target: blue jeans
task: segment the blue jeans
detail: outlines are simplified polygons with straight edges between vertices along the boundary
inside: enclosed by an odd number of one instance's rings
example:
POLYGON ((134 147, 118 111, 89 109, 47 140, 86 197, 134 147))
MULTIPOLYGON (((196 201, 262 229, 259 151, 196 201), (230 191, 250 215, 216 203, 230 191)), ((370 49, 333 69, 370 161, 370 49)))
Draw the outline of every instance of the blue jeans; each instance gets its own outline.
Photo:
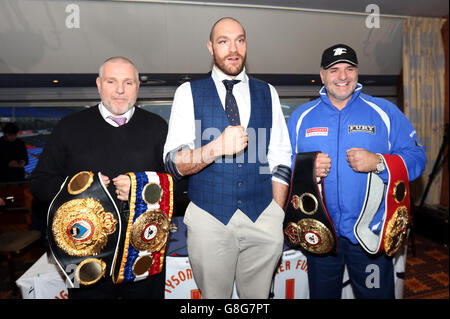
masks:
POLYGON ((393 260, 382 253, 374 255, 369 255, 357 244, 352 244, 348 239, 339 237, 338 240, 338 255, 317 256, 307 255, 309 288, 311 299, 340 299, 342 291, 344 270, 346 265, 356 298, 361 299, 395 299, 394 273, 393 260))

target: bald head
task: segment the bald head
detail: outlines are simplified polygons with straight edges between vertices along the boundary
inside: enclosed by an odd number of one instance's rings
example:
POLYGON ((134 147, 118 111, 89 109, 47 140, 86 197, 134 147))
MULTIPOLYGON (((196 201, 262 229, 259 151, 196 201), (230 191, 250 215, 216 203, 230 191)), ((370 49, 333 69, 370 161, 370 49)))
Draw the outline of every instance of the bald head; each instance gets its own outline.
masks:
POLYGON ((212 43, 215 35, 216 26, 217 27, 224 23, 229 22, 233 22, 239 24, 242 29, 244 35, 245 37, 245 30, 242 25, 239 21, 233 18, 229 17, 224 17, 215 22, 210 32, 210 40, 212 43))
POLYGON ((115 56, 117 57, 111 57, 104 61, 102 65, 101 65, 99 69, 99 73, 98 77, 102 78, 103 74, 104 66, 109 63, 122 63, 129 64, 134 68, 135 72, 135 79, 138 83, 139 79, 139 74, 135 65, 131 60, 125 57, 119 56, 115 56))

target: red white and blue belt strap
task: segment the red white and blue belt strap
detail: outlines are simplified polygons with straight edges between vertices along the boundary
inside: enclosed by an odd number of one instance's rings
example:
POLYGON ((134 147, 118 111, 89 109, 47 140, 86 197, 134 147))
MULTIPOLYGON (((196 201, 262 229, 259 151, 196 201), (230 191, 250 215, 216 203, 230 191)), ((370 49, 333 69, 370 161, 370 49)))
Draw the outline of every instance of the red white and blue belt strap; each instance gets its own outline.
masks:
POLYGON ((153 172, 131 172, 126 174, 131 178, 131 187, 129 201, 130 209, 128 219, 128 223, 124 225, 126 229, 123 247, 120 251, 114 266, 113 282, 117 283, 139 281, 161 272, 163 267, 165 251, 173 210, 173 182, 172 177, 168 174, 153 172))

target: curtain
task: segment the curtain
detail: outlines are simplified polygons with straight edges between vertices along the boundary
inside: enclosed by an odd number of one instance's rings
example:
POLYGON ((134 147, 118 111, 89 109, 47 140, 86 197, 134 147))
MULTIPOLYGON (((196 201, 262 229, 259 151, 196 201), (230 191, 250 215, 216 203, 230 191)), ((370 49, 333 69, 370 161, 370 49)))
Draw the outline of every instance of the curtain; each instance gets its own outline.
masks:
MULTIPOLYGON (((444 20, 433 18, 409 18, 404 21, 402 53, 403 57, 404 112, 416 129, 417 135, 425 148, 427 157, 427 166, 421 177, 413 186, 411 191, 416 195, 413 199, 416 204, 420 201, 436 161, 444 136, 445 81, 445 58, 441 30, 444 20)), ((442 178, 442 170, 439 170, 430 186, 428 194, 425 200, 425 204, 432 205, 437 205, 440 201, 442 178)))

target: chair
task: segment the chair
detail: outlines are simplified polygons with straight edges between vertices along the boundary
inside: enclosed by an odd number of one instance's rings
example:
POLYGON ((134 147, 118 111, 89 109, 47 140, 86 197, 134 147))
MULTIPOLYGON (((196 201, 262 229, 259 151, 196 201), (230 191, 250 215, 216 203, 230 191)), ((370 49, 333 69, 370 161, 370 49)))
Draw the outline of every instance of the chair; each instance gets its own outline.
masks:
POLYGON ((10 285, 15 294, 18 288, 15 283, 16 277, 15 258, 23 253, 41 238, 41 231, 31 229, 31 202, 32 198, 27 182, 18 182, 16 183, 0 183, 0 195, 5 194, 14 198, 11 205, 8 205, 0 210, 0 258, 5 257, 7 261, 10 285))
POLYGON ((25 251, 29 247, 33 244, 38 241, 41 236, 40 232, 36 230, 26 230, 22 231, 11 231, 0 234, 0 255, 6 257, 8 265, 9 271, 9 275, 10 283, 14 291, 17 292, 17 286, 15 285, 16 275, 15 277, 14 257, 19 255, 25 251))

